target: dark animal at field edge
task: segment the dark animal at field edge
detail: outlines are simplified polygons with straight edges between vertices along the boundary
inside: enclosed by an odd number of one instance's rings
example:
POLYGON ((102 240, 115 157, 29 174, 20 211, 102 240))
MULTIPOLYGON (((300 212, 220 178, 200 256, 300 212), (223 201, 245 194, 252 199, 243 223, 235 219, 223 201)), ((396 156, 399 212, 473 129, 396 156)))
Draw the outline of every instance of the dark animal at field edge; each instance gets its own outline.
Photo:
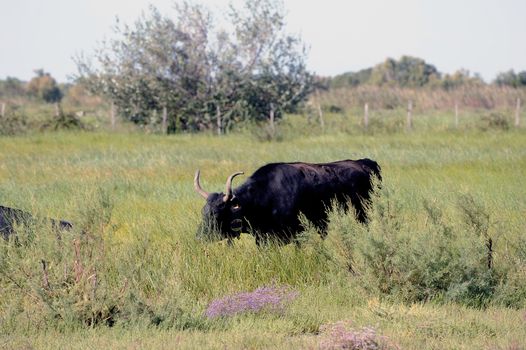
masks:
POLYGON ((232 189, 232 180, 244 172, 236 172, 227 178, 225 193, 208 193, 200 186, 200 170, 195 171, 194 188, 207 201, 202 211, 203 219, 197 233, 198 238, 209 238, 230 239, 239 237, 241 232, 251 232, 255 237, 258 245, 269 240, 276 240, 282 243, 290 243, 303 228, 299 215, 303 214, 325 238, 328 222, 328 211, 335 202, 344 210, 348 210, 349 200, 355 210, 357 218, 362 224, 367 222, 366 210, 373 187, 372 179, 374 175, 381 181, 380 167, 375 161, 369 159, 345 160, 328 163, 315 164, 298 162, 292 163, 276 163, 268 164, 258 169, 239 187, 232 189))
POLYGON ((70 222, 46 218, 37 218, 30 213, 22 210, 3 206, 0 206, 0 234, 2 238, 7 239, 15 233, 15 229, 17 225, 29 227, 29 226, 34 225, 40 222, 49 222, 53 231, 58 232, 62 230, 70 230, 73 226, 70 222))

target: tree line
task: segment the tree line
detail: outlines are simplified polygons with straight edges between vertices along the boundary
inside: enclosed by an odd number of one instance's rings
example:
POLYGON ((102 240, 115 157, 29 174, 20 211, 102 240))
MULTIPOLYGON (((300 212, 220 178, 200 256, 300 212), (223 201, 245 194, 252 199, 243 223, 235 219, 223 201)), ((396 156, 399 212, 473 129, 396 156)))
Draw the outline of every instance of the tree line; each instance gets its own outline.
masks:
POLYGON ((12 77, 8 77, 4 80, 0 80, 0 98, 6 98, 23 97, 36 99, 36 100, 48 103, 56 103, 61 101, 64 95, 65 86, 61 87, 53 77, 42 69, 34 70, 35 76, 27 83, 19 79, 12 77))
MULTIPOLYGON (((383 62, 371 67, 355 72, 348 72, 325 79, 325 85, 331 88, 350 87, 354 87, 366 85, 390 87, 398 87, 419 88, 423 87, 440 88, 446 90, 450 90, 464 86, 475 85, 484 85, 486 84, 479 74, 472 74, 470 71, 463 69, 457 71, 452 74, 446 74, 442 73, 433 65, 420 58, 408 56, 403 56, 399 59, 388 58, 383 62)), ((492 83, 499 86, 508 86, 517 88, 522 87, 526 87, 526 70, 516 73, 512 70, 505 72, 499 73, 492 83)))

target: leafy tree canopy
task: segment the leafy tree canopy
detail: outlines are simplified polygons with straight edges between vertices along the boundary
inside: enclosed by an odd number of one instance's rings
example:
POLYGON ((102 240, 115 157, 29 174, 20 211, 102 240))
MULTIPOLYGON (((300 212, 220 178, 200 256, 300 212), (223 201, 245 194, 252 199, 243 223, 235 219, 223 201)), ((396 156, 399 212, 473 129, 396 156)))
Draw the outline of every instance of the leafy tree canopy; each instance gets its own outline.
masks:
POLYGON ((332 87, 356 86, 366 84, 384 86, 409 87, 417 88, 422 87, 440 87, 445 89, 449 89, 468 84, 484 84, 482 79, 478 74, 472 75, 468 70, 460 70, 452 74, 441 74, 434 65, 428 63, 424 60, 419 58, 408 56, 403 56, 398 60, 388 58, 382 63, 378 64, 373 67, 361 70, 357 72, 349 72, 333 77, 328 84, 332 87))
POLYGON ((517 88, 518 87, 526 87, 526 71, 522 71, 517 73, 516 74, 514 70, 510 70, 505 72, 499 73, 494 81, 495 84, 502 86, 508 86, 517 88))
POLYGON ((175 2, 174 7, 177 15, 173 18, 163 15, 153 6, 132 25, 116 25, 116 38, 104 43, 91 58, 77 57, 79 79, 87 84, 93 92, 106 96, 114 102, 123 117, 139 124, 159 123, 161 113, 168 116, 168 131, 189 130, 217 127, 224 129, 236 122, 246 119, 260 120, 268 118, 270 114, 280 117, 283 112, 296 109, 310 91, 312 78, 305 65, 306 52, 301 39, 286 33, 283 7, 280 2, 271 0, 246 0, 243 7, 238 9, 231 7, 227 17, 223 19, 228 30, 218 26, 211 12, 204 6, 185 1, 175 2))

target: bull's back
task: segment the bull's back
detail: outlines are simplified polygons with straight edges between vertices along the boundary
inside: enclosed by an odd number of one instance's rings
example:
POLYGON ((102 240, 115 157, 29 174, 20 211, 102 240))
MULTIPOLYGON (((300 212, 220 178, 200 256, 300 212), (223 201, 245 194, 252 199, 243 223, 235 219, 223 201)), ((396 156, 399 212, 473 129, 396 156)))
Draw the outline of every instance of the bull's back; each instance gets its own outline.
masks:
POLYGON ((344 160, 327 163, 288 163, 288 165, 298 170, 306 175, 307 181, 309 184, 316 185, 323 184, 336 186, 337 188, 343 186, 341 189, 346 188, 346 184, 351 184, 357 182, 361 182, 365 180, 369 181, 372 175, 380 176, 380 168, 375 161, 368 159, 361 159, 359 160, 344 160))
POLYGON ((376 162, 368 159, 361 160, 344 160, 328 163, 273 163, 265 165, 254 172, 246 182, 233 191, 240 201, 253 228, 264 231, 295 230, 299 229, 298 213, 303 213, 312 222, 323 227, 326 218, 326 212, 335 199, 346 207, 350 199, 357 211, 359 220, 364 221, 364 213, 362 209, 362 199, 368 199, 371 188, 371 176, 379 173, 379 167, 376 162))
POLYGON ((291 191, 294 192, 316 192, 325 193, 330 196, 336 193, 345 193, 362 190, 366 191, 370 190, 371 177, 375 175, 380 178, 380 166, 374 161, 366 158, 358 160, 344 160, 327 163, 306 163, 302 162, 286 163, 274 163, 268 164, 260 168, 250 177, 249 181, 253 186, 264 189, 271 192, 274 190, 278 193, 292 195, 291 191))

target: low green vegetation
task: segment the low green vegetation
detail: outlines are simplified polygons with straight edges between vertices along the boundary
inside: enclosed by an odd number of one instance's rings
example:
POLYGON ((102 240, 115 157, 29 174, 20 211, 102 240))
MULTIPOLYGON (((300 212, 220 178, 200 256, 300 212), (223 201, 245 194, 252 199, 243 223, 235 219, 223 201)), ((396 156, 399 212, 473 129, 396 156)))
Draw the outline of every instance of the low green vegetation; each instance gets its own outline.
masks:
POLYGON ((314 119, 289 116, 271 133, 248 125, 224 137, 191 134, 166 136, 137 133, 59 132, 0 138, 0 204, 30 211, 36 215, 66 219, 77 224, 73 233, 63 233, 59 239, 47 226, 20 227, 16 240, 0 241, 0 345, 9 348, 339 348, 365 342, 377 348, 430 349, 518 349, 526 344, 526 219, 526 137, 522 128, 479 127, 465 119, 456 129, 450 116, 439 114, 422 116, 411 133, 405 130, 402 117, 393 112, 363 128, 360 113, 326 115, 324 128, 314 119), (383 180, 370 211, 371 223, 365 227, 355 221, 352 213, 332 212, 328 238, 322 241, 312 228, 300 236, 301 245, 257 247, 251 235, 245 234, 230 247, 226 242, 206 243, 195 240, 203 200, 193 191, 192 180, 196 168, 201 169, 203 188, 220 192, 228 175, 241 169, 248 175, 266 162, 299 160, 317 162, 363 157, 375 158, 382 167, 383 180), (276 294, 265 294, 277 308, 237 306, 240 311, 220 317, 207 317, 206 311, 213 301, 244 299, 245 304, 272 288, 289 292, 287 302, 275 301, 276 294), (390 121, 399 118, 401 127, 388 128, 390 121))

